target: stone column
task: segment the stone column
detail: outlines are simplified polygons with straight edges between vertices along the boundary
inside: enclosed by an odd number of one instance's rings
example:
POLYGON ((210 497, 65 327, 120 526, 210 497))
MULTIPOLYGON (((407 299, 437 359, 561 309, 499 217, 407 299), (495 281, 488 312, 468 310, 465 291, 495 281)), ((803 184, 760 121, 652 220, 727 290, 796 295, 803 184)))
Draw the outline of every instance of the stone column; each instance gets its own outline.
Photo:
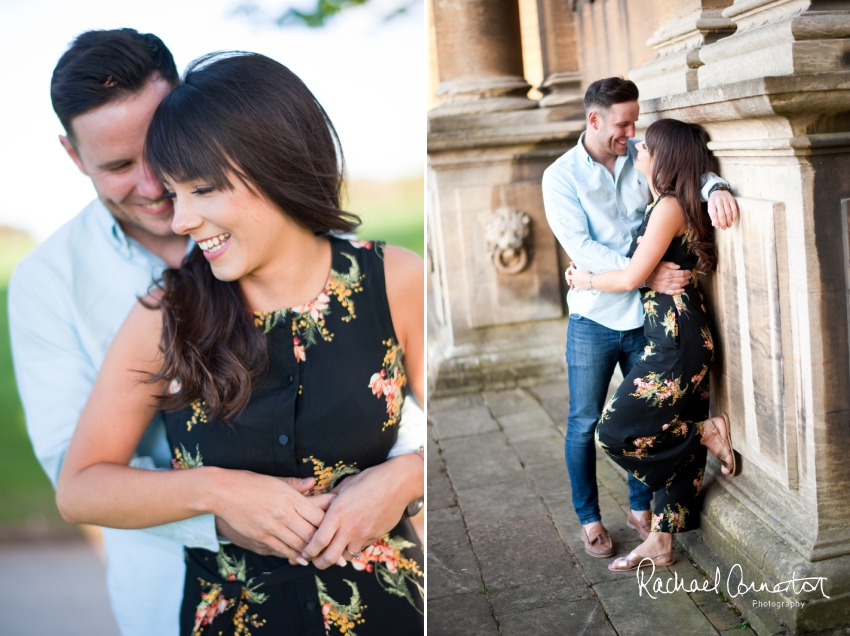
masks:
POLYGON ((642 100, 696 90, 699 86, 698 69, 703 65, 699 53, 702 47, 734 32, 736 27, 732 20, 723 14, 723 9, 732 4, 732 0, 682 0, 677 7, 684 15, 662 25, 646 43, 659 52, 656 59, 630 72, 629 77, 638 85, 642 100))
MULTIPOLYGON (((742 599, 739 606, 758 633, 776 633, 781 622, 796 634, 850 625, 850 462, 847 458, 850 447, 850 234, 850 117, 850 2, 806 0, 737 0, 721 14, 735 24, 736 33, 699 48, 698 90, 641 102, 644 122, 668 116, 704 125, 712 139, 710 146, 741 204, 741 219, 732 230, 717 232, 719 267, 705 286, 716 321, 717 362, 712 374, 712 409, 729 414, 742 472, 735 478, 718 477, 708 492, 700 534, 705 543, 684 537, 699 562, 707 544, 727 565, 740 564, 744 581, 774 586, 795 577, 824 577, 823 587, 801 593, 786 584, 781 594, 755 593, 761 601, 806 601, 804 606, 773 608, 767 618, 752 608, 752 592, 742 599)), ((670 82, 680 81, 673 69, 670 82)))
POLYGON ((429 337, 429 379, 440 391, 461 385, 513 383, 530 371, 562 373, 565 333, 562 255, 545 218, 540 183, 544 169, 573 145, 584 127, 583 110, 571 104, 540 109, 536 103, 523 96, 530 86, 523 80, 518 5, 516 0, 434 0, 437 54, 439 60, 441 105, 429 112, 428 148, 429 158, 428 193, 429 253, 432 259, 432 307, 429 337))
POLYGON ((544 95, 540 102, 540 106, 551 106, 582 103, 583 95, 581 81, 574 16, 569 3, 562 0, 537 0, 544 75, 544 81, 539 88, 544 95))
POLYGON ((433 0, 433 4, 440 83, 437 92, 442 104, 431 112, 431 117, 534 108, 536 103, 525 96, 530 87, 523 77, 523 71, 518 0, 433 0))

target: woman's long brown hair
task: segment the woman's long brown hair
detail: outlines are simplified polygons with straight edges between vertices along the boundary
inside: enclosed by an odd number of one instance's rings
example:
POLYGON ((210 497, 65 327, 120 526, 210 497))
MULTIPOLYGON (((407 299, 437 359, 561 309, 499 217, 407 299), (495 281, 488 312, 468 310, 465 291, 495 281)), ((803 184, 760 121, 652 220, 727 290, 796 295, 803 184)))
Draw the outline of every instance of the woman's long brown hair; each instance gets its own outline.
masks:
POLYGON ((693 251, 697 258, 697 272, 706 273, 716 270, 717 256, 713 228, 708 214, 704 212, 701 199, 701 180, 703 175, 711 171, 711 158, 707 145, 708 138, 704 130, 697 126, 673 119, 660 119, 649 126, 644 139, 647 150, 652 158, 653 164, 651 179, 655 190, 659 195, 670 195, 675 197, 684 210, 689 240, 693 251))
MULTIPOLYGON (((155 112, 146 138, 146 156, 153 169, 166 181, 179 183, 201 179, 223 189, 233 188, 230 177, 238 178, 251 190, 275 204, 281 212, 317 235, 354 232, 360 218, 339 208, 344 164, 337 134, 325 112, 301 80, 282 64, 262 55, 240 52, 211 54, 190 64, 182 83, 165 97, 155 112)), ((217 280, 199 247, 195 246, 178 269, 166 269, 160 282, 163 325, 161 344, 164 365, 149 381, 179 380, 181 390, 157 396, 157 407, 168 410, 180 409, 204 399, 206 416, 228 421, 239 414, 248 403, 255 382, 269 364, 266 340, 253 321, 238 283, 217 280)))

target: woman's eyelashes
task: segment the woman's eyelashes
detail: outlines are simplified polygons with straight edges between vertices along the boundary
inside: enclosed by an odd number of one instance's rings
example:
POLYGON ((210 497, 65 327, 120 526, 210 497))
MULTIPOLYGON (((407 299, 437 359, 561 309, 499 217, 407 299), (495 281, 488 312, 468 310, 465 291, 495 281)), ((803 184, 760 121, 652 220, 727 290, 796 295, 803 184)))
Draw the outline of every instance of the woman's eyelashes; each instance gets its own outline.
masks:
POLYGON ((201 194, 199 195, 207 194, 215 190, 215 186, 199 186, 194 189, 196 190, 191 191, 191 194, 201 194))

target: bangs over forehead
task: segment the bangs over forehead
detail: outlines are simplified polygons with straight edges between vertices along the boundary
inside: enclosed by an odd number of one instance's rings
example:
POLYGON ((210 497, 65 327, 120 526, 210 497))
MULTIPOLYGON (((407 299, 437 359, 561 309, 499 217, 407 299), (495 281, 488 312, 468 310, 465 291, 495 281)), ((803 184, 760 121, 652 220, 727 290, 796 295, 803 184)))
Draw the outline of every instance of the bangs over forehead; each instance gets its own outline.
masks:
POLYGON ((197 88, 189 84, 182 84, 169 93, 156 110, 147 135, 145 153, 150 166, 163 182, 178 183, 202 180, 220 188, 232 189, 232 185, 227 173, 238 175, 244 182, 245 174, 224 151, 226 140, 218 138, 223 129, 220 122, 216 121, 216 110, 211 103, 209 93, 201 96, 197 88))

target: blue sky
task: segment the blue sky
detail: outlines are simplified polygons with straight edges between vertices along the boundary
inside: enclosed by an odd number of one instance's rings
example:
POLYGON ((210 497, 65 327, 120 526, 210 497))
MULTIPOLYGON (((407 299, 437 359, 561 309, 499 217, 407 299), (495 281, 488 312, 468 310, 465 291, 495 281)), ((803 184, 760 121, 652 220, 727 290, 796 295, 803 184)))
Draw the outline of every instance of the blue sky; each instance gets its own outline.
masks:
MULTIPOLYGON (((111 0, 1 0, 0 9, 0 84, 3 88, 0 106, 4 128, 0 141, 0 172, 6 179, 0 212, 0 224, 21 228, 42 240, 84 207, 95 195, 89 181, 75 169, 56 138, 63 131, 49 103, 49 81, 56 62, 76 35, 85 30, 129 27, 159 35, 172 51, 181 72, 192 59, 214 50, 236 49, 261 52, 287 65, 304 80, 325 108, 339 132, 351 177, 387 180, 423 174, 425 150, 426 67, 424 9, 420 5, 409 14, 385 23, 382 19, 401 0, 373 0, 365 7, 352 9, 335 18, 325 29, 279 28, 267 21, 232 14, 240 0, 147 0, 142 3, 111 0)), ((310 0, 271 2, 256 3, 273 13, 284 6, 309 7, 310 0)))

